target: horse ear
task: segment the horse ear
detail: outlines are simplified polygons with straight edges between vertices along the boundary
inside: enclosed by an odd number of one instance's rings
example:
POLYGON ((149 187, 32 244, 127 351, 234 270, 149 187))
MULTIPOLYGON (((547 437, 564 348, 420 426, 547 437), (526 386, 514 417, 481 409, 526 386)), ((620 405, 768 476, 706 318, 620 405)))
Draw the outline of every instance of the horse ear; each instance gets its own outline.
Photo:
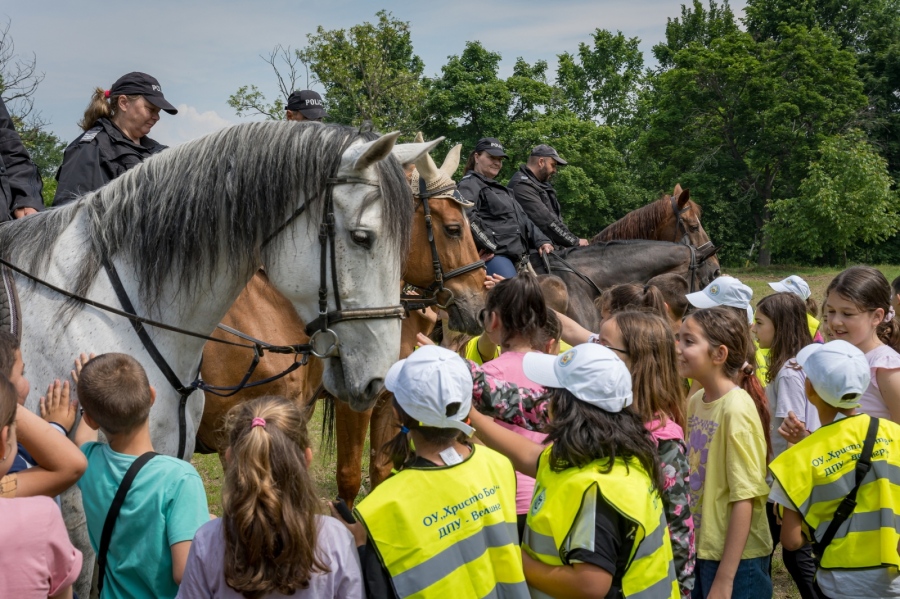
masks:
POLYGON ((698 253, 697 257, 699 262, 702 262, 716 255, 720 248, 714 246, 710 243, 708 248, 698 249, 698 253))
POLYGON ((689 189, 682 190, 677 196, 677 202, 679 209, 683 208, 687 205, 690 200, 690 193, 689 189))
POLYGON ((448 153, 440 169, 443 172, 449 177, 453 177, 460 163, 462 144, 456 144, 448 153))
POLYGON ((345 153, 353 162, 353 170, 360 171, 364 170, 373 164, 382 160, 392 153, 400 133, 401 132, 397 131, 383 135, 378 139, 358 146, 351 146, 345 153))
POLYGON ((416 135, 414 141, 416 143, 424 143, 424 139, 423 134, 420 130, 416 135))
POLYGON ((681 193, 682 189, 679 183, 676 183, 676 185, 672 195, 676 197, 677 198, 681 193))
POLYGON ((396 159, 404 166, 414 163, 425 154, 429 152, 441 142, 445 138, 442 136, 429 142, 421 143, 398 144, 394 146, 391 152, 396 159))

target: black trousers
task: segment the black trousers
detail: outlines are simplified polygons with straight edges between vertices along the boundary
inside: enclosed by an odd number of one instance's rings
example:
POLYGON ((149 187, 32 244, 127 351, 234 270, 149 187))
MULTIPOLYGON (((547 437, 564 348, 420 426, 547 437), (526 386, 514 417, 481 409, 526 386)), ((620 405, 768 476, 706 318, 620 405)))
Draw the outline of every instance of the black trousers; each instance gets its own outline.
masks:
MULTIPOLYGON (((814 581, 816 570, 816 566, 810 545, 806 545, 797 551, 790 551, 783 548, 782 555, 785 566, 796 585, 803 599, 824 599, 814 581)), ((773 540, 773 553, 780 540, 781 525, 777 523, 773 508, 776 504, 769 501, 766 505, 766 510, 770 532, 773 540)), ((771 574, 771 561, 770 563, 770 576, 771 574)))

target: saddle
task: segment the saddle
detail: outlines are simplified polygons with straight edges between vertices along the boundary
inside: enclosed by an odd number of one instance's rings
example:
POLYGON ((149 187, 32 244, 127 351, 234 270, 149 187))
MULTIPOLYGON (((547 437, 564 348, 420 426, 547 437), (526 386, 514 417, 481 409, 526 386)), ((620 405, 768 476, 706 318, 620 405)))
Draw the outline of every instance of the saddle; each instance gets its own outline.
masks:
POLYGON ((15 336, 17 340, 21 343, 22 333, 22 325, 20 304, 16 286, 11 270, 4 266, 0 266, 0 281, 2 281, 2 285, 0 285, 0 329, 4 330, 15 336))

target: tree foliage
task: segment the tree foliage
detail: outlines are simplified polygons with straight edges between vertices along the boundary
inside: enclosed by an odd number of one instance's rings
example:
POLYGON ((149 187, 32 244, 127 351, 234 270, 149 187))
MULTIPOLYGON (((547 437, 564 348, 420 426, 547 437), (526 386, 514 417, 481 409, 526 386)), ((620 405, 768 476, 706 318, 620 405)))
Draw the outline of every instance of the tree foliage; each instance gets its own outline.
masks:
POLYGON ((778 200, 771 204, 773 218, 767 226, 774 247, 811 258, 816 258, 832 251, 843 257, 845 264, 848 251, 859 243, 882 242, 900 229, 900 198, 892 188, 892 180, 887 169, 887 163, 857 130, 846 134, 830 137, 822 143, 817 157, 809 166, 808 175, 801 183, 797 197, 778 200))

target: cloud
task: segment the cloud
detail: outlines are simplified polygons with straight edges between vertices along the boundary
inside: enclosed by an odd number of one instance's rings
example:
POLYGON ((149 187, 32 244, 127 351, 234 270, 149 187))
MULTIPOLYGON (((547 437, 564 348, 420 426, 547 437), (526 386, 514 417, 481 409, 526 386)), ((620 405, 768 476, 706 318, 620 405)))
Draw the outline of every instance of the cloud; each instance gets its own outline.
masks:
POLYGON ((168 146, 174 146, 197 138, 236 123, 228 120, 212 110, 201 112, 194 107, 186 104, 177 105, 178 114, 173 116, 162 112, 160 121, 155 125, 151 133, 151 137, 168 146))

